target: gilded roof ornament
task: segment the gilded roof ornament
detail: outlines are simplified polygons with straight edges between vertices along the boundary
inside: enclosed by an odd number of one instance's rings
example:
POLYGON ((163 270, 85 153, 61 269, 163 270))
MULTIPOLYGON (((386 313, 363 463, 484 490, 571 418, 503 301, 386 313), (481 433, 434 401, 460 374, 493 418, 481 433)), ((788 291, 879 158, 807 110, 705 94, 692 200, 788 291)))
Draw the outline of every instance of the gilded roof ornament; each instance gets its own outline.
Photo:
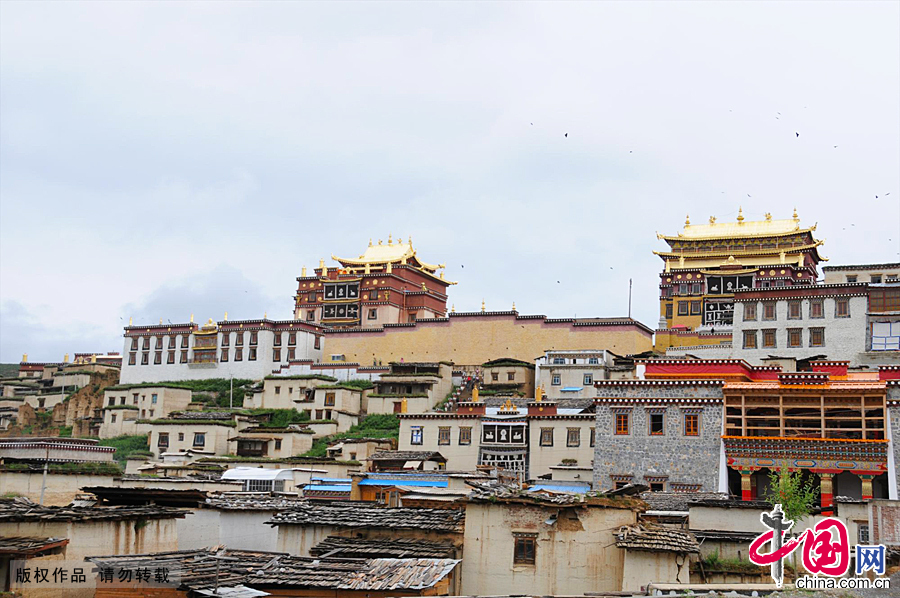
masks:
POLYGON ((689 226, 690 224, 689 215, 686 215, 685 226, 689 226))
POLYGON ((129 320, 129 327, 133 326, 133 317, 130 317, 129 320))
POLYGON ((193 324, 194 322, 194 314, 192 313, 190 317, 190 323, 193 324))
POLYGON ((64 363, 68 363, 69 359, 69 355, 67 352, 64 356, 64 360, 63 361, 64 363))
POLYGON ((744 217, 742 211, 742 207, 739 207, 739 212, 737 217, 737 221, 740 223, 743 223, 744 219, 744 217))
POLYGON ((516 312, 516 306, 514 300, 512 303, 512 311, 516 312))
POLYGON ((371 247, 373 246, 372 237, 371 239, 370 237, 368 246, 371 247))
POLYGON ((765 219, 768 223, 769 222, 772 220, 772 215, 770 212, 766 212, 765 215, 765 219))
POLYGON ((479 389, 477 384, 476 383, 473 387, 472 392, 472 401, 474 402, 478 402, 479 400, 479 389))
POLYGON ((388 246, 392 246, 392 236, 389 232, 388 242, 388 246))
POLYGON ((452 304, 451 311, 451 313, 455 313, 456 312, 455 308, 455 304, 452 304))
POLYGON ((485 301, 483 300, 482 299, 481 312, 485 312, 485 301))
POLYGON ((228 313, 226 310, 224 313, 224 321, 227 321, 228 319, 228 313))
POLYGON ((22 361, 23 363, 27 363, 28 361, 28 355, 27 353, 23 353, 22 361))
POLYGON ((163 321, 163 320, 161 317, 159 320, 159 324, 162 325, 163 321))
POLYGON ((709 219, 709 224, 711 224, 711 225, 716 223, 716 217, 714 216, 710 216, 709 219))
POLYGON ((539 384, 536 388, 535 393, 535 400, 539 402, 543 400, 543 390, 542 388, 539 384))
POLYGON ((799 221, 799 219, 796 207, 795 207, 793 211, 793 214, 792 219, 795 221, 799 221))
POLYGON ((507 398, 506 402, 502 405, 500 410, 503 411, 516 411, 517 409, 515 405, 512 402, 510 398, 507 398))
POLYGON ((307 275, 307 270, 306 266, 303 266, 301 270, 301 277, 306 277, 307 275))

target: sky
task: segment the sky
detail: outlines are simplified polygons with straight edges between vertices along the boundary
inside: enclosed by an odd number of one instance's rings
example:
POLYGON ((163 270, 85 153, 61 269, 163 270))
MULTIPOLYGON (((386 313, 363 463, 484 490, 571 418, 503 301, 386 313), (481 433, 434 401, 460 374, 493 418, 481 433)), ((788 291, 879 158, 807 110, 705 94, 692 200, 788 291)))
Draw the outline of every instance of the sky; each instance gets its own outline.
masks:
POLYGON ((336 255, 355 258, 373 241, 411 237, 421 260, 445 264, 456 311, 510 310, 553 317, 616 317, 628 314, 628 279, 633 279, 632 316, 655 328, 658 320, 659 233, 676 234, 686 221, 733 220, 741 206, 746 219, 789 218, 796 206, 803 226, 815 224, 829 264, 900 262, 900 2, 613 2, 588 3, 0 2, 0 362, 59 361, 66 352, 121 351, 123 324, 215 319, 290 318, 300 269, 336 255))

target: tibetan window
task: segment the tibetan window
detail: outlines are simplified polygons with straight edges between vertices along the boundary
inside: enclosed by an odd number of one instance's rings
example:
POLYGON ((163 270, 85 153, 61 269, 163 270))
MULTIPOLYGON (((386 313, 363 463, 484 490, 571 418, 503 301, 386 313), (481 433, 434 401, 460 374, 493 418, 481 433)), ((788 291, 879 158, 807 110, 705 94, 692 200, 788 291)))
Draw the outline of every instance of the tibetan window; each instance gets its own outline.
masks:
POLYGON ((764 329, 762 337, 762 344, 763 348, 776 348, 777 343, 776 340, 776 329, 764 329))
POLYGON ((802 346, 802 329, 796 328, 788 329, 788 341, 787 346, 790 348, 798 348, 802 346))
POLYGON ((620 413, 615 413, 615 435, 625 435, 629 434, 630 430, 630 420, 628 412, 624 412, 620 413))
POLYGON ((743 321, 755 321, 757 318, 757 304, 754 302, 749 302, 744 304, 743 321))
POLYGON ((579 447, 581 439, 581 428, 567 428, 567 447, 579 447))
POLYGON ((471 445, 471 439, 472 427, 459 427, 459 445, 471 445))
POLYGON ((553 447, 553 428, 541 428, 540 433, 540 446, 545 447, 553 447))
POLYGON ((849 299, 845 298, 839 298, 835 300, 835 317, 842 318, 846 318, 850 317, 849 299))
POLYGON ((451 427, 439 427, 438 432, 438 445, 450 445, 451 439, 451 427))
POLYGON ((809 331, 809 347, 823 347, 825 344, 825 328, 811 328, 809 331))
POLYGON ((697 413, 684 413, 684 436, 699 436, 699 421, 700 415, 697 413))
POLYGON ((536 534, 520 534, 514 533, 515 542, 513 563, 516 564, 534 565, 536 560, 536 534))
POLYGON ((814 299, 810 301, 809 311, 810 311, 810 319, 819 319, 824 318, 824 303, 822 299, 814 299))
POLYGON ((757 349, 757 330, 743 330, 743 349, 757 349))
POLYGON ((649 435, 654 436, 659 436, 664 435, 665 429, 665 413, 661 411, 658 412, 652 411, 648 413, 648 421, 649 435))

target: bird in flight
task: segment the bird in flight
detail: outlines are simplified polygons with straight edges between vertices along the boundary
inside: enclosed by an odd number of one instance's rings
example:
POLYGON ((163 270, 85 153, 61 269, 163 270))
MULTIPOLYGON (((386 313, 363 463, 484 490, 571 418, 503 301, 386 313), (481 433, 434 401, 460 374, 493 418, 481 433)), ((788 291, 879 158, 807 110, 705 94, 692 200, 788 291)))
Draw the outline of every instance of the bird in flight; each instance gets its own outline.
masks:
POLYGON ((568 134, 566 133, 565 132, 564 137, 566 137, 567 139, 568 134))
POLYGON ((799 138, 799 132, 795 132, 796 137, 799 138))

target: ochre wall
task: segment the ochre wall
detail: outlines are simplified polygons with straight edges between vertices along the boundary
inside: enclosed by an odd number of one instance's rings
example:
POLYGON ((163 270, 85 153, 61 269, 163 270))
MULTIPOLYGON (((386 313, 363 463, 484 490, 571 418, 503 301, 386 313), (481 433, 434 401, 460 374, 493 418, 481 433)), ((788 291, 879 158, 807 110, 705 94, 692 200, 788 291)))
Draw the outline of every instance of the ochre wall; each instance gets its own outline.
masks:
POLYGON ((575 325, 571 320, 553 321, 542 317, 518 316, 512 312, 493 314, 489 312, 484 314, 453 315, 448 320, 420 321, 413 325, 368 331, 338 332, 326 333, 323 360, 330 361, 332 355, 344 355, 344 361, 370 365, 375 359, 386 363, 390 361, 432 361, 447 360, 459 365, 478 365, 493 359, 508 357, 530 362, 548 350, 606 349, 620 355, 639 353, 652 349, 652 333, 638 325, 625 323, 597 325, 575 325))

